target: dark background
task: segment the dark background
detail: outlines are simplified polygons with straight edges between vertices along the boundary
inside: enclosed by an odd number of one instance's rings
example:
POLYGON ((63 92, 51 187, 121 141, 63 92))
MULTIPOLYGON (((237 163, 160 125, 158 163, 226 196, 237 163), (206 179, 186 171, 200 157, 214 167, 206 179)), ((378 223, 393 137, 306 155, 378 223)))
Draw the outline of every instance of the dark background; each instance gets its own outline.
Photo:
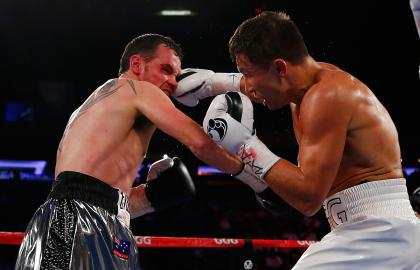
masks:
MULTIPOLYGON (((1 120, 1 134, 0 157, 6 159, 46 159, 53 168, 55 152, 70 113, 95 89, 106 80, 117 76, 120 56, 126 43, 139 34, 155 32, 171 36, 183 47, 186 56, 182 67, 198 67, 233 73, 236 69, 228 56, 227 43, 235 28, 245 19, 255 15, 257 8, 287 11, 300 27, 310 51, 315 59, 335 64, 362 80, 370 87, 390 112, 399 130, 403 161, 417 162, 420 147, 419 108, 415 93, 420 91, 418 69, 420 44, 408 0, 381 1, 199 1, 95 1, 91 0, 77 1, 19 1, 3 0, 0 4, 1 57, 2 99, 6 101, 23 101, 33 105, 32 120, 7 123, 1 120), (163 8, 189 8, 196 12, 196 17, 162 17, 154 14, 163 8)), ((266 110, 257 106, 256 124, 260 135, 276 142, 279 136, 291 136, 287 108, 268 115, 266 110)), ((173 144, 160 143, 171 139, 157 134, 149 152, 161 154, 172 150, 173 144)), ((200 123, 207 107, 205 103, 193 109, 178 105, 200 123)), ((286 143, 278 148, 288 148, 286 143)))
MULTIPOLYGON (((419 103, 416 97, 420 89, 419 73, 420 43, 408 0, 374 1, 305 1, 235 0, 195 1, 191 0, 165 1, 151 0, 107 1, 91 0, 59 1, 44 0, 36 1, 24 0, 20 1, 2 0, 0 4, 0 89, 0 160, 48 160, 47 173, 53 173, 56 149, 69 116, 94 89, 110 78, 117 77, 120 56, 127 42, 138 35, 154 32, 170 36, 182 45, 185 55, 183 67, 200 67, 222 72, 235 72, 236 68, 228 56, 227 43, 235 28, 244 20, 263 10, 283 10, 290 14, 302 31, 309 51, 316 60, 330 62, 353 74, 368 85, 389 111, 399 131, 403 165, 407 167, 419 167, 420 150, 419 103), (192 9, 197 15, 190 17, 164 17, 155 15, 160 9, 192 9), (17 101, 26 108, 15 121, 7 121, 7 105, 17 101)), ((285 238, 281 233, 283 218, 267 216, 246 220, 246 213, 261 213, 248 189, 233 179, 222 177, 195 177, 200 195, 193 206, 148 216, 133 223, 133 230, 135 235, 178 235, 228 237, 218 226, 224 215, 235 221, 229 231, 231 237, 285 238), (242 228, 238 220, 248 223, 270 223, 270 227, 242 228)), ((44 201, 49 191, 50 183, 40 182, 23 182, 15 181, 0 181, 0 205, 6 216, 0 218, 0 230, 23 231, 36 208, 44 201)), ((293 136, 288 107, 271 113, 259 105, 255 105, 255 120, 259 136, 275 153, 292 161, 296 160, 297 146, 293 136)), ((164 153, 181 157, 192 171, 201 163, 180 143, 157 131, 150 146, 146 162, 152 162, 161 158, 164 153)), ((179 108, 200 123, 211 99, 207 99, 195 108, 188 108, 174 101, 179 108)), ((17 250, 7 251, 2 247, 4 259, 10 255, 11 259, 3 264, 3 269, 9 269, 17 250)), ((300 215, 291 214, 285 220, 299 220, 300 215)), ((219 253, 211 253, 210 258, 225 258, 219 253)), ((202 259, 204 251, 190 251, 202 259)), ((326 230, 322 226, 317 232, 320 238, 326 230)), ((208 269, 198 263, 192 269, 208 269)), ((235 253, 230 257, 243 256, 235 253)), ((303 227, 291 225, 295 229, 303 227)), ((186 265, 177 269, 187 269, 186 265)))

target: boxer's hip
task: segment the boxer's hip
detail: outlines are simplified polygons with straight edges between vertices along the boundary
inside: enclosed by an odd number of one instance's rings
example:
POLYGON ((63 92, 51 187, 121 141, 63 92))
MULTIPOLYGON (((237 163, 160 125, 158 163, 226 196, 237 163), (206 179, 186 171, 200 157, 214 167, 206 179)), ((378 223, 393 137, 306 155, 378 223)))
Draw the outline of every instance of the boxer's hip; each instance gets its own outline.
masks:
POLYGON ((76 172, 64 172, 58 176, 48 199, 37 211, 28 226, 20 251, 16 269, 25 269, 29 265, 34 265, 32 269, 49 268, 57 267, 61 269, 139 269, 137 250, 134 238, 128 226, 118 215, 121 209, 128 210, 128 202, 124 202, 125 195, 101 181, 92 177, 76 172))
POLYGON ((127 196, 119 190, 113 188, 104 182, 96 178, 82 173, 70 171, 64 171, 58 175, 53 185, 49 198, 58 199, 68 198, 71 199, 76 199, 95 206, 100 207, 113 214, 118 215, 119 209, 122 209, 128 211, 129 208, 127 196))
POLYGON ((404 179, 390 179, 361 184, 339 192, 327 198, 324 203, 324 208, 332 231, 323 237, 321 241, 310 246, 298 261, 293 270, 362 269, 381 269, 385 270, 404 269, 418 269, 420 258, 420 245, 418 241, 420 234, 420 222, 415 216, 410 204, 404 179))
POLYGON ((403 177, 398 179, 392 179, 369 182, 352 187, 339 192, 325 199, 323 206, 331 229, 334 229, 341 224, 355 220, 361 219, 368 216, 383 217, 394 217, 408 220, 415 219, 415 215, 411 206, 407 192, 406 183, 403 177))

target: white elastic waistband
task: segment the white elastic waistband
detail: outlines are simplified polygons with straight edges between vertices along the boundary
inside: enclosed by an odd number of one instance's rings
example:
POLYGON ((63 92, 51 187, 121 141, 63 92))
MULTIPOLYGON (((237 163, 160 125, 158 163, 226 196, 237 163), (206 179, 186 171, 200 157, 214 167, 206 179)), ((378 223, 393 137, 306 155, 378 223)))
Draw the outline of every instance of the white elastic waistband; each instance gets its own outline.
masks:
POLYGON ((128 227, 130 227, 130 222, 129 203, 129 199, 127 195, 123 192, 120 190, 118 190, 119 197, 118 200, 118 211, 117 218, 118 218, 128 227))
POLYGON ((401 178, 398 179, 392 179, 369 182, 352 187, 339 192, 329 197, 324 201, 323 206, 329 223, 332 229, 343 223, 368 215, 386 217, 399 217, 405 219, 411 219, 415 218, 414 212, 409 201, 405 179, 401 178))

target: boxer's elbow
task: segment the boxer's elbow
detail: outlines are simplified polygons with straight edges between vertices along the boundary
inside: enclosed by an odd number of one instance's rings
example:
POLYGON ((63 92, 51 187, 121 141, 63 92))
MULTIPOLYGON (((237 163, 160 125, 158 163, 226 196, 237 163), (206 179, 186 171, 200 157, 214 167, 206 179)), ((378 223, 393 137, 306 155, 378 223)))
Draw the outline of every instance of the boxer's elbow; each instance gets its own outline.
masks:
POLYGON ((308 194, 305 194, 304 199, 299 202, 298 205, 297 210, 306 216, 312 216, 319 212, 319 211, 322 207, 322 200, 316 194, 312 195, 308 194))
POLYGON ((300 208, 302 209, 297 209, 305 216, 309 216, 307 217, 313 216, 318 213, 321 208, 320 206, 316 205, 308 205, 304 207, 300 208))

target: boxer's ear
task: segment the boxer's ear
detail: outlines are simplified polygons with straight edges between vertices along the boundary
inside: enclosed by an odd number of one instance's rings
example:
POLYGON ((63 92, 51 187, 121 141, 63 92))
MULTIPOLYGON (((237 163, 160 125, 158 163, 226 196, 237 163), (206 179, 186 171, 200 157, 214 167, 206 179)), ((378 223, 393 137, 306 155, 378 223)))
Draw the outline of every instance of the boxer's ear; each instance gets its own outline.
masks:
POLYGON ((144 72, 145 64, 144 58, 140 55, 139 54, 135 54, 130 57, 130 68, 134 74, 140 77, 142 76, 144 72))
POLYGON ((283 77, 287 75, 287 65, 286 61, 280 58, 278 58, 273 61, 273 63, 274 67, 279 76, 283 77))

